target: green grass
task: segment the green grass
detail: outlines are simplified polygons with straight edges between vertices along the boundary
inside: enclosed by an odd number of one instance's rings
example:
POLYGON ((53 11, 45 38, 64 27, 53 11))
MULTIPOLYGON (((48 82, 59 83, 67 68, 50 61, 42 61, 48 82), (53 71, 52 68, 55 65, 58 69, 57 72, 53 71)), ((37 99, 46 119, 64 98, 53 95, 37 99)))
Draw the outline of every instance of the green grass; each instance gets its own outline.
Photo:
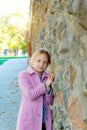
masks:
POLYGON ((1 65, 5 62, 10 59, 23 58, 29 58, 26 56, 20 56, 22 57, 16 56, 4 56, 2 57, 1 55, 0 60, 0 65, 1 65))
POLYGON ((6 61, 8 60, 6 59, 0 59, 0 65, 1 65, 6 61))

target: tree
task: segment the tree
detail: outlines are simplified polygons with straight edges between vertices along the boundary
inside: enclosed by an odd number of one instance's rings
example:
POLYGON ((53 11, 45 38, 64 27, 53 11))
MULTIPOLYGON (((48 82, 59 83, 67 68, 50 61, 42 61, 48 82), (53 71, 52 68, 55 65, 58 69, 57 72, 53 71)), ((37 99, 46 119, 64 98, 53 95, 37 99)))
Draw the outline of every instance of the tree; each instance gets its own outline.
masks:
POLYGON ((23 17, 19 14, 11 14, 11 15, 0 18, 0 49, 1 47, 3 50, 3 46, 5 50, 6 49, 17 51, 16 52, 20 49, 22 49, 25 53, 26 51, 26 45, 24 33, 25 29, 25 24, 24 26, 20 26, 20 24, 18 23, 22 22, 23 17))

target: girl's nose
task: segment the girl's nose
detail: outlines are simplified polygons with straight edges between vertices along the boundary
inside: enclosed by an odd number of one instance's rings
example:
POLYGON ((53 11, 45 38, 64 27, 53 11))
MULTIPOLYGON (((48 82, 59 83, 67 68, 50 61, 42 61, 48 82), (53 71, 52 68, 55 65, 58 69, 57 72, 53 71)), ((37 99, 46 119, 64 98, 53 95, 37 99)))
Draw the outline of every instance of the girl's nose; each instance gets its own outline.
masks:
POLYGON ((43 62, 41 62, 40 65, 43 66, 43 62))

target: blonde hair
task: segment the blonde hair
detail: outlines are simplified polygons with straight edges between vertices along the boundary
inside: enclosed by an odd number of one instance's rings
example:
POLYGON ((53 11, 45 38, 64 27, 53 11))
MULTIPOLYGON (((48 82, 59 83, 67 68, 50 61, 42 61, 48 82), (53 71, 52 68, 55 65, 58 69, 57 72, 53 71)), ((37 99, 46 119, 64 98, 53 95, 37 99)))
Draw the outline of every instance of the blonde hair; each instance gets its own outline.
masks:
POLYGON ((47 56, 48 60, 48 65, 49 63, 50 65, 51 61, 50 55, 48 51, 44 49, 40 49, 36 51, 35 51, 32 56, 30 60, 30 64, 32 64, 37 57, 42 54, 45 54, 47 56))

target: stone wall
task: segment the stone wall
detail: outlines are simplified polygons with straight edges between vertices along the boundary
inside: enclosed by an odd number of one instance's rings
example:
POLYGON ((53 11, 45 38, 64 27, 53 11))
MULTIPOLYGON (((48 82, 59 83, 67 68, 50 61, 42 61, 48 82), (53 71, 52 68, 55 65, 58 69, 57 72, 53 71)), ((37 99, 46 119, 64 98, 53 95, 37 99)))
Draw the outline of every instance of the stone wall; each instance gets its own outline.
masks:
POLYGON ((31 23, 32 23, 29 31, 30 35, 29 39, 32 46, 32 51, 34 51, 38 48, 47 48, 50 53, 52 60, 52 65, 49 67, 54 71, 55 75, 55 81, 53 85, 55 94, 55 100, 53 106, 50 108, 53 109, 53 130, 86 130, 87 128, 87 75, 87 0, 30 0, 31 11, 30 14, 32 16, 31 23))

